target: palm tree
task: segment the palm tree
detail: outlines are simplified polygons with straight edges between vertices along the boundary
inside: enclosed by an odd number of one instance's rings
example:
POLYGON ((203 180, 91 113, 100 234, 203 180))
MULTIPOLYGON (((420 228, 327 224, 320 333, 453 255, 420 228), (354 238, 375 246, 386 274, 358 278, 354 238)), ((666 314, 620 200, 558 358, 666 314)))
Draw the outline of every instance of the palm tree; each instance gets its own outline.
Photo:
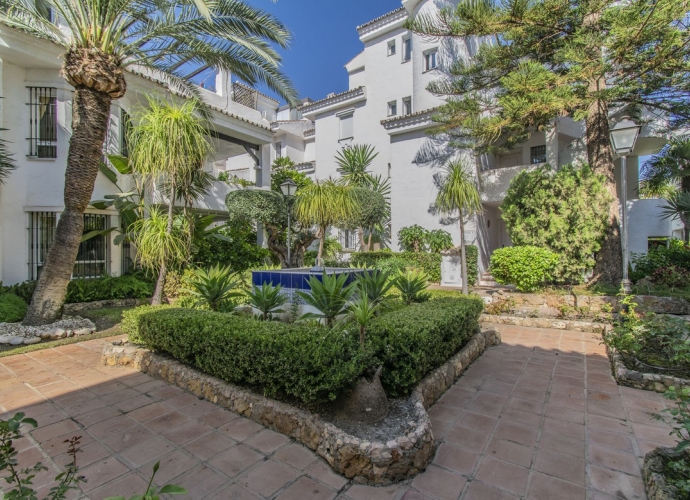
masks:
MULTIPOLYGON (((204 123, 198 116, 199 104, 194 98, 178 103, 149 98, 148 107, 136 115, 137 125, 131 129, 128 139, 130 154, 129 160, 132 170, 143 177, 153 181, 164 178, 168 193, 167 234, 173 234, 174 203, 181 186, 188 186, 212 150, 210 143, 206 140, 207 130, 204 123)), ((152 303, 156 305, 161 303, 167 268, 165 260, 161 260, 157 283, 152 303)))
POLYGON ((328 180, 314 183, 304 187, 297 193, 294 205, 294 212, 298 221, 307 226, 318 226, 317 236, 319 240, 318 259, 322 258, 324 243, 328 228, 338 224, 353 217, 357 209, 357 202, 354 197, 349 186, 341 185, 328 178, 328 180))
POLYGON ((464 216, 479 213, 482 209, 481 200, 470 169, 460 161, 454 160, 443 166, 444 175, 438 176, 439 188, 435 204, 440 212, 450 214, 457 211, 459 216, 461 259, 462 287, 463 293, 468 294, 468 284, 466 251, 464 233, 464 216))
POLYGON ((54 238, 24 321, 28 325, 51 323, 60 317, 83 230, 83 214, 89 203, 98 171, 112 100, 124 96, 127 87, 125 70, 132 67, 152 73, 174 92, 187 96, 201 95, 190 80, 201 70, 212 67, 230 72, 252 85, 261 81, 293 103, 296 95, 289 81, 279 70, 280 57, 271 45, 287 46, 292 36, 284 25, 272 16, 239 0, 43 0, 14 0, 0 3, 0 22, 65 47, 61 73, 74 88, 72 108, 72 130, 65 177, 64 210, 59 219, 54 238), (68 29, 52 24, 46 14, 50 9, 68 29))
MULTIPOLYGON (((338 167, 337 171, 341 174, 340 183, 354 187, 361 187, 370 188, 372 184, 372 177, 368 170, 371 164, 378 154, 375 150, 373 146, 366 144, 357 144, 343 147, 336 155, 335 160, 338 167)), ((365 249, 364 230, 361 226, 358 229, 358 236, 361 250, 365 249)))
MULTIPOLYGON (((6 179, 15 168, 16 170, 16 165, 12 157, 13 155, 9 152, 6 141, 4 139, 0 139, 0 184, 4 184, 6 179)), ((7 130, 0 128, 0 132, 1 131, 7 130)))

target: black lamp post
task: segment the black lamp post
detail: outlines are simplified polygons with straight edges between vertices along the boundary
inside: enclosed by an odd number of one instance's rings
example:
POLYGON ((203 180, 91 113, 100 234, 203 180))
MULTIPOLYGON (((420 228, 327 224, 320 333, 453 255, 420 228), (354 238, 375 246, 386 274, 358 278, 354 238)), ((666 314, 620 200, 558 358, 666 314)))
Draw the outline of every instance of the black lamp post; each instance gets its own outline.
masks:
POLYGON ((291 265, 291 225, 290 202, 293 197, 294 197, 298 186, 292 179, 288 179, 280 185, 281 190, 283 194, 287 199, 288 211, 287 245, 288 259, 288 267, 292 266, 291 265))
POLYGON ((640 127, 628 117, 623 117, 610 131, 610 138, 613 150, 621 159, 621 193, 622 215, 622 239, 623 261, 623 278, 621 284, 626 294, 631 292, 631 284, 628 275, 628 266, 629 256, 628 241, 627 218, 627 178, 626 163, 627 157, 633 150, 640 131, 640 127))

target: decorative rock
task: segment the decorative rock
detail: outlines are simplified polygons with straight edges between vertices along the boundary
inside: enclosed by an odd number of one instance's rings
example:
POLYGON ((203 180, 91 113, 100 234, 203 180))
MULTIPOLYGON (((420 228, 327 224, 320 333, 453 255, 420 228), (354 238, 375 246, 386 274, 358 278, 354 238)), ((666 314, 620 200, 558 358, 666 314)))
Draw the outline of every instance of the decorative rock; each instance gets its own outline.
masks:
POLYGON ((690 387, 690 380, 671 376, 648 373, 644 373, 634 370, 629 369, 625 366, 623 358, 618 352, 611 348, 607 348, 607 352, 612 365, 614 377, 619 384, 630 387, 664 393, 672 386, 676 388, 690 387))
POLYGON ((65 337, 70 337, 74 336, 74 330, 67 330, 66 333, 65 337))
POLYGON ((1 336, 0 337, 0 344, 9 344, 12 339, 15 338, 13 335, 3 335, 1 336))
POLYGON ((25 339, 24 337, 15 337, 8 343, 11 345, 22 345, 25 339))
POLYGON ((48 339, 53 340, 57 339, 62 338, 66 335, 66 331, 64 329, 60 328, 55 328, 53 329, 48 331, 41 334, 41 338, 45 340, 48 339))
POLYGON ((28 338, 24 339, 23 344, 28 345, 36 344, 41 342, 41 337, 31 337, 33 338, 28 338))
POLYGON ((675 486, 667 483, 664 474, 666 467, 666 463, 671 460, 680 458, 684 456, 688 459, 688 451, 686 450, 679 452, 672 448, 658 448, 646 454, 643 466, 643 475, 647 497, 651 500, 670 500, 682 498, 681 494, 675 486))
POLYGON ((75 332, 73 332, 75 336, 81 336, 91 334, 94 330, 90 328, 81 328, 79 329, 73 331, 75 332))

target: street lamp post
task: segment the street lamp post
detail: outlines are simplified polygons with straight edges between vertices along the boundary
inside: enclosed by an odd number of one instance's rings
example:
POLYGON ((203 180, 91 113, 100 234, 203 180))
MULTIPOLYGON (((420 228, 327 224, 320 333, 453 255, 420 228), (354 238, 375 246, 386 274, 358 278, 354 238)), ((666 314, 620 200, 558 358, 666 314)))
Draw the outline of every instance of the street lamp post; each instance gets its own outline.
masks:
POLYGON ((634 148, 636 140, 639 134, 640 127, 628 117, 623 117, 610 131, 610 138, 612 147, 614 151, 621 159, 621 193, 622 215, 622 222, 623 278, 621 284, 623 289, 626 294, 631 292, 631 284, 628 275, 628 265, 629 257, 627 219, 627 177, 626 164, 627 156, 631 153, 634 148))
POLYGON ((287 245, 288 268, 291 266, 291 220, 290 201, 294 196, 297 189, 297 185, 292 179, 288 179, 280 185, 281 190, 283 194, 287 199, 288 211, 287 245))

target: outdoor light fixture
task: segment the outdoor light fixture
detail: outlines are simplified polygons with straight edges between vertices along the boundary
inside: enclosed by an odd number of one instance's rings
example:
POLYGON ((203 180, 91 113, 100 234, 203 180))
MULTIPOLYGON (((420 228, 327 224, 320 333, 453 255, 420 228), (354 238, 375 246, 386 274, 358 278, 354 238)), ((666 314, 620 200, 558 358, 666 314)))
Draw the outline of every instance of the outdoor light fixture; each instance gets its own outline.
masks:
POLYGON ((298 185, 291 179, 287 179, 287 180, 279 185, 283 194, 287 198, 288 210, 288 217, 287 240, 288 266, 289 268, 291 264, 291 233, 290 200, 295 196, 298 185))
POLYGON ((626 294, 631 292, 631 284, 628 275, 628 267, 629 255, 628 242, 627 219, 627 177, 626 164, 627 156, 633 151, 641 127, 634 122, 629 117, 625 117, 610 129, 610 139, 613 150, 621 159, 621 190, 622 222, 623 278, 621 284, 626 294))

